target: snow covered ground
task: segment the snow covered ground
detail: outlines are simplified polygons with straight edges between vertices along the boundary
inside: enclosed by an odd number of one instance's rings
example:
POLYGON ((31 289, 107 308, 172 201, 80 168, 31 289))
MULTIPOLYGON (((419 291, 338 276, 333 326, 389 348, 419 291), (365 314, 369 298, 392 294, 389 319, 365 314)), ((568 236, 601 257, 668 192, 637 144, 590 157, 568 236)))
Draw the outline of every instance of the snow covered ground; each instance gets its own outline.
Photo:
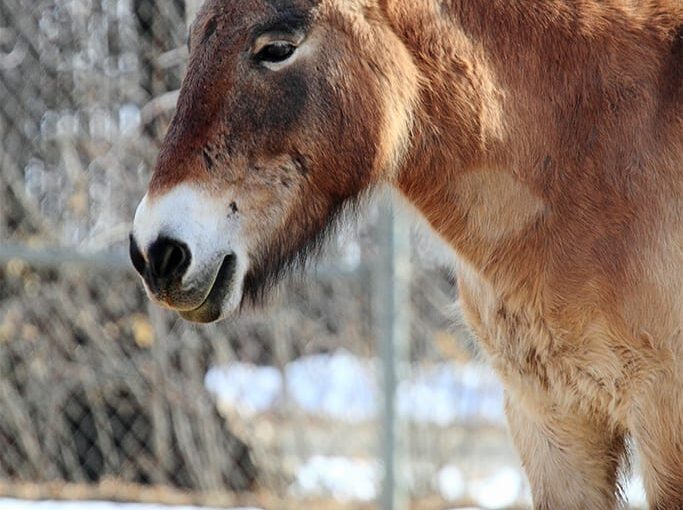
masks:
MULTIPOLYGON (((286 405, 285 394, 291 403, 310 415, 353 423, 375 419, 381 408, 379 361, 361 359, 345 351, 332 354, 304 357, 287 364, 283 372, 271 367, 261 367, 237 362, 211 369, 206 376, 205 382, 208 389, 215 394, 220 404, 246 414, 254 414, 281 408, 286 405)), ((403 417, 415 422, 445 426, 457 423, 504 423, 502 390, 491 371, 481 365, 469 364, 442 363, 425 368, 416 368, 407 380, 401 382, 398 388, 398 408, 403 417)))
MULTIPOLYGON (((378 499, 381 476, 381 467, 379 462, 338 457, 315 456, 307 461, 298 472, 293 491, 297 496, 330 496, 339 501, 372 501, 378 499)), ((471 500, 485 508, 501 509, 529 501, 523 477, 519 471, 511 467, 504 467, 487 477, 473 480, 468 484, 461 470, 456 466, 447 466, 440 471, 435 481, 434 490, 446 501, 456 501, 471 500)))

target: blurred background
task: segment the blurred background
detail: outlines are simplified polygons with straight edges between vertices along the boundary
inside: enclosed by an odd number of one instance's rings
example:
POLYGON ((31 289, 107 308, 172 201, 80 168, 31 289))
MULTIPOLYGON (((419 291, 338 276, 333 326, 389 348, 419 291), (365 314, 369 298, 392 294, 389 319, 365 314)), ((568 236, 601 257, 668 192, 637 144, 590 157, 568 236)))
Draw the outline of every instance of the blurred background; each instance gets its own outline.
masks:
MULTIPOLYGON (((473 506, 484 508, 528 508, 528 490, 505 430, 501 388, 479 357, 468 333, 457 320, 457 289, 443 247, 382 205, 369 205, 362 220, 338 233, 318 268, 282 284, 266 309, 218 325, 195 327, 149 303, 127 260, 127 238, 135 206, 145 190, 158 146, 172 115, 185 68, 187 28, 201 2, 192 0, 0 0, 0 508, 68 508, 51 502, 36 506, 28 501, 66 500, 72 509, 106 508, 78 502, 91 500, 273 509, 440 509, 473 506)), ((642 503, 642 494, 634 489, 631 500, 642 503)))

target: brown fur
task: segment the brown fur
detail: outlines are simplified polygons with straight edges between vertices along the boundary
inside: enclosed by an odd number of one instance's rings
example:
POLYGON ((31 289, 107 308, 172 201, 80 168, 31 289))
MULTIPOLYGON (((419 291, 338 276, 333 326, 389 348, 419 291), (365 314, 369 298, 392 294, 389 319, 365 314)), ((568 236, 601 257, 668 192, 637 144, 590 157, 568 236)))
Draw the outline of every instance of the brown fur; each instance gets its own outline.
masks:
POLYGON ((398 188, 460 256, 459 283, 464 312, 506 386, 509 424, 532 486, 536 509, 611 509, 619 505, 618 470, 624 461, 626 436, 633 436, 641 455, 650 507, 661 510, 683 509, 683 4, 678 0, 300 0, 208 0, 194 26, 192 58, 176 114, 149 191, 158 196, 182 181, 203 182, 209 192, 220 195, 228 186, 240 192, 240 211, 255 218, 251 231, 253 256, 259 261, 250 276, 254 288, 315 239, 344 204, 378 182, 388 182, 398 188), (256 75, 244 53, 253 26, 288 9, 301 11, 315 51, 279 74, 256 75))

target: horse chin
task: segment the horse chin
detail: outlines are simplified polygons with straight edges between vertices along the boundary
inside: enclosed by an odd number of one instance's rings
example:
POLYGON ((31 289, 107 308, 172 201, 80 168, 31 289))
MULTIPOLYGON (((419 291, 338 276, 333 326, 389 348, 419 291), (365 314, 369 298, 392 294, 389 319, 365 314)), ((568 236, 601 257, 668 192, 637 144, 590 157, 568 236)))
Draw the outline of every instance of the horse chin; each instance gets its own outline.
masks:
POLYGON ((225 256, 210 290, 204 302, 195 309, 178 311, 179 315, 186 320, 198 323, 208 323, 215 322, 228 317, 238 309, 241 300, 243 275, 239 269, 237 256, 232 253, 225 256))

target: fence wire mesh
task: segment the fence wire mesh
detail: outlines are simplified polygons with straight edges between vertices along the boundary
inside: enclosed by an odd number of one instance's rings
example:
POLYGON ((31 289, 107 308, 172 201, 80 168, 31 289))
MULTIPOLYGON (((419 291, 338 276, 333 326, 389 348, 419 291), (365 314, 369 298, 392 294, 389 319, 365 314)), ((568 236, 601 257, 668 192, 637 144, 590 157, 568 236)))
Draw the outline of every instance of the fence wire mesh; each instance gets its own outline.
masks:
MULTIPOLYGON (((198 5, 180 0, 0 0, 0 449, 0 491, 10 495, 31 483, 37 496, 63 486, 62 496, 79 492, 63 484, 95 485, 115 499, 141 499, 141 487, 165 487, 197 494, 226 494, 224 501, 250 501, 267 508, 377 508, 382 487, 380 351, 373 310, 378 291, 371 275, 379 257, 377 211, 370 206, 366 222, 338 235, 320 271, 285 283, 265 311, 250 313, 237 321, 205 327, 191 326, 150 304, 125 261, 125 246, 135 205, 144 191, 159 144, 172 115, 185 66, 187 27, 198 5)), ((396 396, 400 450, 398 480, 414 508, 443 508, 471 502, 490 507, 511 507, 526 501, 523 479, 504 431, 500 390, 487 370, 480 365, 465 329, 454 327, 449 308, 456 298, 455 283, 447 269, 440 269, 439 249, 422 240, 413 244, 410 314, 410 345, 402 361, 396 396)))

